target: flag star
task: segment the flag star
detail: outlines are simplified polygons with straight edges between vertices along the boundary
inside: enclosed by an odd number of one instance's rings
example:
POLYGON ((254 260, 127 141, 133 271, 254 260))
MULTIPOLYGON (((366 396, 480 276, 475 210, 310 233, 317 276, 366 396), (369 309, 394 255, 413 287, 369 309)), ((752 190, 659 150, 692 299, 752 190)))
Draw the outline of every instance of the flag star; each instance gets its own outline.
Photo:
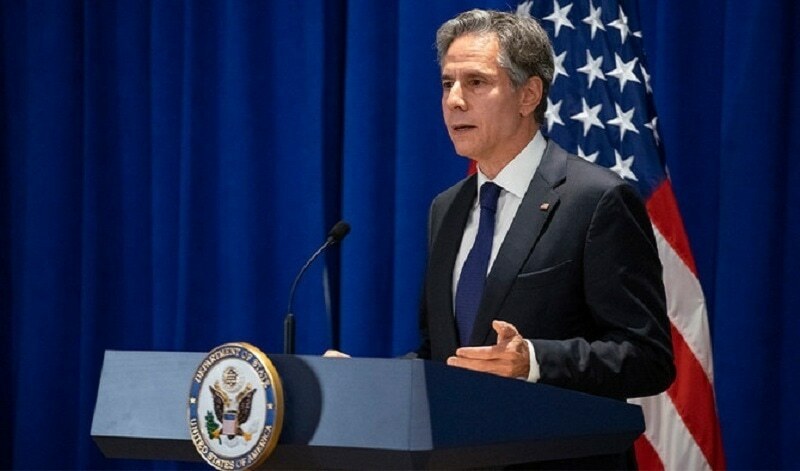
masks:
POLYGON ((588 78, 589 88, 591 88, 593 81, 597 78, 604 80, 606 80, 605 76, 601 69, 603 59, 602 55, 595 59, 591 55, 590 50, 586 49, 586 53, 587 61, 586 65, 575 70, 587 74, 588 78))
POLYGON ((624 44, 627 37, 631 33, 630 29, 628 25, 628 18, 624 13, 621 6, 619 8, 619 18, 608 24, 613 27, 619 30, 622 44, 624 44))
POLYGON ((635 107, 632 107, 629 111, 623 112, 620 106, 615 103, 616 117, 608 121, 607 124, 620 127, 620 143, 624 138, 626 131, 631 131, 639 135, 638 129, 632 123, 632 119, 635 111, 635 107))
POLYGON ((563 65, 563 63, 567 55, 567 51, 565 51, 559 55, 554 57, 554 73, 552 83, 554 83, 559 75, 563 75, 569 77, 563 65))
POLYGON ((533 5, 533 0, 526 0, 518 5, 516 11, 516 15, 524 17, 531 17, 530 11, 533 5))
POLYGON ((590 162, 595 163, 597 158, 599 154, 599 150, 591 154, 587 155, 584 152, 580 146, 578 146, 577 151, 577 155, 582 158, 590 162))
POLYGON ((656 144, 657 146, 660 142, 660 137, 658 133, 657 127, 657 123, 658 117, 656 116, 649 122, 644 124, 644 126, 652 131, 656 144))
POLYGON ((584 133, 582 135, 586 136, 593 125, 604 129, 605 127, 598 117, 602 107, 601 103, 593 107, 589 107, 584 97, 582 99, 582 112, 571 116, 571 119, 583 122, 584 133))
POLYGON ((554 104, 551 102, 549 97, 547 97, 547 108, 545 113, 545 117, 547 121, 547 128, 549 133, 552 129, 554 122, 563 126, 564 124, 560 116, 560 108, 562 104, 563 100, 559 100, 558 102, 554 104))
POLYGON ((564 6, 566 7, 561 8, 557 0, 554 0, 554 9, 553 13, 543 18, 545 20, 553 21, 555 28, 555 37, 558 37, 561 27, 564 26, 575 29, 568 17, 568 15, 573 5, 571 4, 564 6))
POLYGON ((616 68, 609 72, 607 72, 607 75, 614 77, 620 82, 620 92, 624 91, 624 87, 627 82, 630 81, 641 83, 634 73, 634 69, 638 60, 638 57, 634 57, 630 62, 625 62, 615 53, 616 68))
POLYGON ((651 81, 651 77, 647 72, 643 65, 640 63, 639 65, 641 73, 645 81, 645 83, 646 89, 648 93, 652 94, 651 81))
POLYGON ((631 169, 634 161, 634 156, 630 156, 623 160, 620 155, 616 149, 614 150, 615 156, 615 165, 609 168, 616 173, 622 178, 627 178, 634 181, 638 181, 636 176, 631 169))
POLYGON ((605 28, 600 18, 602 10, 602 7, 595 8, 592 2, 590 2, 590 14, 585 18, 581 21, 586 24, 591 26, 591 39, 594 39, 597 29, 605 31, 605 28))

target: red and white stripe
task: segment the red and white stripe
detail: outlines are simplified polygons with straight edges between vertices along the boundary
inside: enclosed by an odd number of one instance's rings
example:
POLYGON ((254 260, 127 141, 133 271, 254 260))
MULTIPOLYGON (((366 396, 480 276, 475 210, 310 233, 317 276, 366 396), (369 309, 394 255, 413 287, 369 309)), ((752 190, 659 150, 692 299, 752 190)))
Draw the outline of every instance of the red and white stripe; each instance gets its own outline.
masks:
POLYGON ((669 180, 665 180, 647 201, 647 209, 652 222, 664 271, 664 280, 677 375, 676 380, 667 391, 659 395, 629 401, 642 406, 646 424, 646 432, 636 443, 636 454, 640 469, 691 470, 725 469, 725 465, 714 395, 712 354, 705 301, 688 241, 669 180))

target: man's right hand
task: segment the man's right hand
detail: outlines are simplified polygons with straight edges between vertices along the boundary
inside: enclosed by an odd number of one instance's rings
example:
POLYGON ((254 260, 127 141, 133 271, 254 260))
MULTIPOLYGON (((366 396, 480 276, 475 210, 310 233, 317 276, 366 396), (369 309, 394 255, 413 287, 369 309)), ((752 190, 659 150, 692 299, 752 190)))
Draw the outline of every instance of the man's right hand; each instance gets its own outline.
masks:
POLYGON ((338 351, 339 350, 328 349, 323 355, 324 358, 351 358, 351 356, 342 352, 338 351))

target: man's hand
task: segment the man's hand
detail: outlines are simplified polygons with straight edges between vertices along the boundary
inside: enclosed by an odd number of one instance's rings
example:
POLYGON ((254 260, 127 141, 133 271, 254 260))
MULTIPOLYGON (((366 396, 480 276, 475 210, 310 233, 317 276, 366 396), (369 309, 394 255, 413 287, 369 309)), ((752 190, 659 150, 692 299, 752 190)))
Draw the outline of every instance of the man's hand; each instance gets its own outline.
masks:
POLYGON ((323 355, 324 358, 351 358, 351 356, 345 353, 338 351, 339 350, 328 349, 323 355))
POLYGON ((497 333, 497 344, 492 346, 468 347, 459 348, 456 352, 456 356, 449 357, 447 361, 448 365, 460 367, 477 371, 492 373, 500 376, 516 378, 528 378, 530 366, 529 352, 527 343, 512 324, 498 320, 493 320, 492 327, 497 333))

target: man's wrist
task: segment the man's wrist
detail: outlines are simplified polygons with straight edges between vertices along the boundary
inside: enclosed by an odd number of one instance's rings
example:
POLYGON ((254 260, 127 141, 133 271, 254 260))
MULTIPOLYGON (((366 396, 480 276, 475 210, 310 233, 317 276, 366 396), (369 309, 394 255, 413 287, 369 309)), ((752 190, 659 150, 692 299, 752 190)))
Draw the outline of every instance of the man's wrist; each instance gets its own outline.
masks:
POLYGON ((526 379, 529 382, 537 382, 540 378, 540 370, 539 365, 536 359, 535 350, 533 344, 529 339, 524 339, 528 347, 529 355, 529 370, 528 377, 522 379, 526 379))

